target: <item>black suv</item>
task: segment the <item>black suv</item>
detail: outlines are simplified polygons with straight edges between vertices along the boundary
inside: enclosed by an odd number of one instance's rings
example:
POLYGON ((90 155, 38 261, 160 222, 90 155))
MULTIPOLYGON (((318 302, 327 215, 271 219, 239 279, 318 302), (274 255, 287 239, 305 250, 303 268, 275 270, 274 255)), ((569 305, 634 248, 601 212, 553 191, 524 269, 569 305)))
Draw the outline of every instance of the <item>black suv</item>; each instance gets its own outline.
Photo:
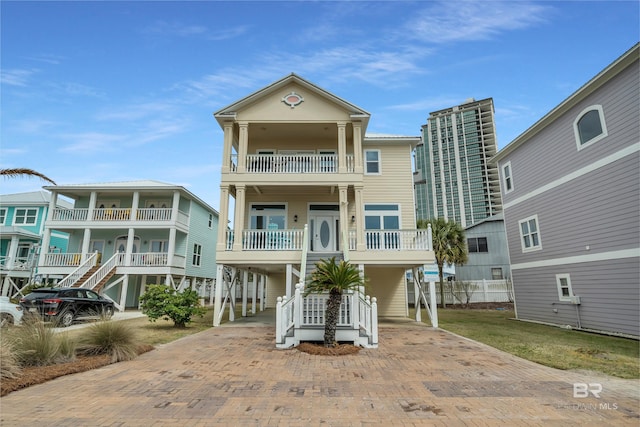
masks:
POLYGON ((66 327, 71 325, 76 320, 111 318, 114 312, 114 302, 89 289, 77 288, 37 288, 20 300, 20 305, 23 309, 25 314, 39 315, 46 321, 51 321, 58 326, 66 327))

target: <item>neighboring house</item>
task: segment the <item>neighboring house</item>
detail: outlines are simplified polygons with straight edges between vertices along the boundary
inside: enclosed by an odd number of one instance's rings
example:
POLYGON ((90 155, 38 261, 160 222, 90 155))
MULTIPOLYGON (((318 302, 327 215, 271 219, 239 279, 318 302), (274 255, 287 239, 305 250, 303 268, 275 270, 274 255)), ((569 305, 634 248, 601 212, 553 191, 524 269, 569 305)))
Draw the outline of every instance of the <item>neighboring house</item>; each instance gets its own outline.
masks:
POLYGON ((496 158, 501 174, 505 221, 518 319, 570 326, 575 328, 640 337, 639 303, 640 299, 640 111, 639 44, 637 44, 574 93, 499 152, 496 158))
POLYGON ((366 111, 326 91, 296 75, 292 74, 218 111, 214 115, 224 132, 221 186, 220 221, 225 225, 229 219, 233 225, 230 230, 220 227, 217 246, 218 282, 226 285, 217 287, 214 325, 219 324, 223 310, 223 291, 237 283, 246 284, 249 271, 254 280, 247 288, 253 288, 254 307, 257 292, 264 307, 276 307, 279 297, 294 298, 294 286, 303 280, 318 259, 336 256, 359 266, 368 280, 367 293, 376 298, 380 316, 408 316, 404 271, 434 261, 427 230, 417 230, 412 185, 411 152, 421 138, 384 135, 365 135, 370 116, 366 111), (235 210, 230 211, 230 196, 234 199, 235 210))
POLYGON ((64 275, 58 286, 82 286, 102 292, 115 301, 119 310, 138 307, 138 299, 148 284, 167 284, 177 289, 194 288, 203 296, 208 289, 212 289, 216 271, 215 242, 218 231, 218 212, 183 187, 155 181, 132 181, 111 183, 46 186, 52 194, 51 205, 45 225, 38 269, 46 282, 54 275, 64 275), (49 250, 53 236, 59 232, 69 233, 69 250, 65 253, 49 250), (60 195, 72 199, 76 202, 73 208, 54 207, 60 195))
POLYGON ((496 165, 490 162, 497 150, 493 100, 490 98, 477 101, 472 98, 460 105, 430 113, 427 123, 422 128, 424 142, 416 146, 414 182, 416 205, 416 214, 418 219, 429 219, 442 218, 455 221, 465 228, 502 211, 502 205, 500 193, 499 175, 496 165))
MULTIPOLYGON (((0 281, 3 296, 12 296, 34 279, 37 273, 36 264, 45 222, 50 205, 51 195, 45 191, 0 195, 0 281)), ((52 251, 66 252, 69 236, 65 233, 57 232, 52 234, 49 243, 52 251)), ((72 204, 64 200, 58 200, 57 208, 71 208, 72 204)))
POLYGON ((506 236, 504 225, 504 217, 501 213, 485 219, 465 229, 465 235, 467 240, 468 260, 464 265, 457 265, 455 269, 455 279, 459 281, 502 280, 510 278, 510 267, 506 236))

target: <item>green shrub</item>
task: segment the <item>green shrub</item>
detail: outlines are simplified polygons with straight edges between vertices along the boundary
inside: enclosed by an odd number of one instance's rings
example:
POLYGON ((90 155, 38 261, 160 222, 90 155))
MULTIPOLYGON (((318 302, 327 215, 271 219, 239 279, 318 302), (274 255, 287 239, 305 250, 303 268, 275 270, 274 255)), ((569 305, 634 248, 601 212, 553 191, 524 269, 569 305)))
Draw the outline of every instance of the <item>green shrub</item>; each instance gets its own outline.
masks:
POLYGON ((134 359, 138 354, 138 349, 136 335, 134 329, 125 322, 105 321, 99 321, 84 329, 79 338, 78 354, 89 355, 109 354, 113 363, 123 361, 134 359))
POLYGON ((152 322, 160 318, 173 321, 175 327, 183 328, 192 321, 191 318, 197 315, 202 317, 206 313, 206 309, 200 305, 198 293, 190 288, 179 293, 170 286, 162 285, 149 285, 146 291, 140 298, 142 312, 147 315, 152 322))

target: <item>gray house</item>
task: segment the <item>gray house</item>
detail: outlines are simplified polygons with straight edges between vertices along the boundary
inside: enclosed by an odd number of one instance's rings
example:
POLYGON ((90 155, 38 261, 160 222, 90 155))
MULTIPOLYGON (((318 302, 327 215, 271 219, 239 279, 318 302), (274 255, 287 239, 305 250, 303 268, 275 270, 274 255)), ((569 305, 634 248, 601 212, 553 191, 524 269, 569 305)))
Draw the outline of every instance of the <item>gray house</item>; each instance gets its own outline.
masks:
POLYGON ((518 319, 567 326, 574 328, 636 337, 640 336, 640 162, 639 43, 629 50, 533 125, 498 153, 495 159, 499 166, 505 223, 518 319))
POLYGON ((499 213, 470 226, 465 229, 468 251, 468 261, 464 265, 456 266, 455 271, 456 280, 461 281, 496 280, 510 279, 510 268, 503 214, 499 213))

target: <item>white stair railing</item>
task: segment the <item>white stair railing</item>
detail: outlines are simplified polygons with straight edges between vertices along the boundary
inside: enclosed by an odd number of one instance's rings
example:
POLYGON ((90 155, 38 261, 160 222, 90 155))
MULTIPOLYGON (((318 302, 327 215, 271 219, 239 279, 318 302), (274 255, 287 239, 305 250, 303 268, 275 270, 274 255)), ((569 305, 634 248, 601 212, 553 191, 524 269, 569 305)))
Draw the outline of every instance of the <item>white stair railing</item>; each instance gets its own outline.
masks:
POLYGON ((93 267, 97 264, 98 252, 95 252, 83 263, 76 268, 76 269, 63 279, 56 285, 59 287, 71 287, 81 278, 93 267))
POLYGON ((125 253, 116 253, 106 262, 89 278, 81 285, 82 288, 93 289, 115 268, 123 263, 125 253))

